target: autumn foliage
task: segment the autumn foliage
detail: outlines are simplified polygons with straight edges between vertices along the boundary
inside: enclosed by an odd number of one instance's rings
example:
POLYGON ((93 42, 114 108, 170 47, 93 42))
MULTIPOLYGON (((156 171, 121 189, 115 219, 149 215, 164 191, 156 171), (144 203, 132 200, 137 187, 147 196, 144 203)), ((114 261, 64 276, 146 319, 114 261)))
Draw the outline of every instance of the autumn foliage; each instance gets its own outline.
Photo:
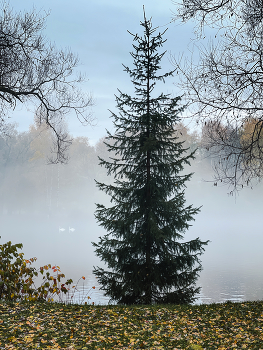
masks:
POLYGON ((253 151, 254 156, 258 155, 262 152, 263 142, 263 122, 260 120, 255 118, 251 118, 245 122, 241 130, 240 135, 241 143, 244 148, 248 147, 252 149, 253 151))
POLYGON ((31 301, 36 300, 40 300, 53 301, 53 296, 58 296, 61 301, 62 299, 60 295, 68 293, 70 285, 73 283, 72 279, 68 279, 65 283, 62 283, 62 279, 66 276, 60 271, 60 267, 55 265, 51 267, 51 264, 46 265, 37 269, 31 265, 38 259, 35 257, 28 260, 24 259, 24 254, 17 251, 24 246, 21 244, 12 244, 10 241, 0 246, 0 300, 10 301, 23 300, 27 300, 31 301), (42 284, 38 287, 35 286, 35 279, 42 275, 42 284))

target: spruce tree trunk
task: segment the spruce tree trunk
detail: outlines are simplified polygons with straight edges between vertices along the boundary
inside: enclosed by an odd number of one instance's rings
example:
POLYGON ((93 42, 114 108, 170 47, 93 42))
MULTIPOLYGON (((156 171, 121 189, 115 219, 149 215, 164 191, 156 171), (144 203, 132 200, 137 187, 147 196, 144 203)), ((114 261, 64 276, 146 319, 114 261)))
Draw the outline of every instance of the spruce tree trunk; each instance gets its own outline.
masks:
MULTIPOLYGON (((147 228, 146 235, 146 278, 147 282, 146 299, 146 304, 152 304, 151 277, 151 242, 150 219, 151 196, 150 181, 150 172, 151 168, 150 157, 150 152, 151 151, 147 150, 146 171, 147 171, 146 188, 147 188, 146 195, 146 212, 147 210, 146 219, 146 230, 147 228)), ((147 32, 147 119, 147 123, 146 142, 149 142, 150 132, 149 126, 150 124, 150 66, 150 55, 149 44, 150 46, 149 39, 149 35, 147 32)))
MULTIPOLYGON (((151 304, 152 300, 151 283, 151 274, 152 276, 151 267, 151 243, 150 212, 151 199, 150 182, 150 153, 151 152, 147 151, 147 182, 146 203, 146 279, 147 283, 146 298, 146 304, 151 304)), ((147 135, 149 132, 149 130, 147 130, 147 135)))

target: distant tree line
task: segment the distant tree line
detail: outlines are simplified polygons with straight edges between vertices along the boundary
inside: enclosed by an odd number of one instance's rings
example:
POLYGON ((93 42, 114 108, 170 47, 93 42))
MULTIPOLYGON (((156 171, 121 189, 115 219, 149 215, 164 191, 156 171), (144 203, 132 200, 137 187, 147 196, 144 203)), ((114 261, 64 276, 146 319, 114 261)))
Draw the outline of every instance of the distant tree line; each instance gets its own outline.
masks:
POLYGON ((104 154, 105 150, 100 141, 94 147, 90 145, 88 139, 85 137, 72 138, 72 144, 69 151, 69 155, 70 159, 69 164, 48 164, 48 158, 52 144, 52 131, 45 126, 38 126, 35 124, 26 132, 18 132, 14 125, 9 126, 9 135, 0 135, 0 214, 16 214, 30 213, 51 215, 68 210, 74 211, 78 215, 89 210, 89 204, 91 201, 92 192, 94 188, 94 177, 105 178, 105 172, 102 168, 98 166, 97 156, 104 154))
MULTIPOLYGON (((93 147, 87 137, 72 137, 72 145, 69 150, 69 159, 68 164, 48 164, 48 158, 52 144, 52 131, 45 126, 38 126, 35 122, 27 132, 18 132, 14 124, 8 124, 9 135, 0 135, 0 214, 45 213, 51 215, 68 210, 79 215, 86 213, 90 210, 90 206, 102 193, 96 189, 94 179, 101 181, 111 181, 105 169, 99 165, 98 156, 108 160, 109 153, 101 138, 93 147)), ((237 145, 244 144, 250 139, 255 131, 254 125, 256 121, 252 119, 244 124, 240 132, 235 134, 235 140, 233 140, 233 130, 218 123, 210 123, 204 124, 200 132, 192 131, 187 127, 180 123, 175 126, 175 133, 179 141, 184 141, 184 147, 189 149, 189 153, 196 149, 195 158, 191 163, 190 171, 196 173, 195 178, 207 180, 216 184, 218 180, 214 178, 213 170, 222 171, 222 167, 218 169, 217 164, 225 164, 226 168, 230 166, 231 159, 227 154, 223 156, 223 150, 228 139, 231 138, 231 142, 235 141, 237 145), (212 143, 216 137, 217 147, 212 143), (224 147, 220 148, 220 141, 224 147)), ((258 155, 255 148, 255 160, 258 155)))
MULTIPOLYGON (((0 135, 0 215, 29 213, 54 215, 64 209, 74 212, 79 215, 90 210, 90 204, 95 202, 101 194, 96 188, 94 179, 106 182, 112 181, 104 168, 99 165, 98 156, 108 160, 109 153, 102 139, 92 146, 87 137, 72 137, 72 144, 69 150, 69 159, 68 164, 48 164, 48 158, 52 144, 52 131, 44 125, 40 126, 35 123, 25 132, 18 132, 14 124, 8 124, 9 135, 0 135)), ((191 132, 187 127, 180 124, 174 130, 180 141, 185 141, 184 147, 192 151, 201 145, 200 135, 196 132, 191 132)), ((199 149, 196 160, 192 162, 191 171, 198 168, 199 161, 205 154, 205 150, 199 149)))

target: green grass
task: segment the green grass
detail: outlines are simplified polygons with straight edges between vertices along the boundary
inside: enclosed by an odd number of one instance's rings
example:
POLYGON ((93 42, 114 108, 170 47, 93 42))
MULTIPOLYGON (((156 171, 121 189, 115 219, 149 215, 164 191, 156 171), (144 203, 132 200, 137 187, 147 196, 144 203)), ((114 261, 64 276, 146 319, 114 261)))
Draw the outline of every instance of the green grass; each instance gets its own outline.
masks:
POLYGON ((83 305, 40 302, 22 302, 10 304, 2 302, 0 306, 0 349, 115 349, 210 349, 263 349, 263 301, 254 302, 232 303, 190 306, 163 305, 153 306, 134 306, 130 307, 118 306, 105 306, 83 305))

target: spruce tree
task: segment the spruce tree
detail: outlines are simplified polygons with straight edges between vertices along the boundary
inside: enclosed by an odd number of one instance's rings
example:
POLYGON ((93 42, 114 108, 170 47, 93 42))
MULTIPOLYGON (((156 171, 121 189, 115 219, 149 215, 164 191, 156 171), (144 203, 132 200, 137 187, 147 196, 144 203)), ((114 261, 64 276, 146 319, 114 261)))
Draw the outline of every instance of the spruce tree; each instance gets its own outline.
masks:
POLYGON ((99 237, 99 242, 94 244, 96 254, 110 267, 109 272, 97 266, 93 271, 106 295, 119 304, 190 303, 194 301, 199 290, 195 284, 201 270, 199 256, 204 250, 203 245, 207 244, 198 238, 187 242, 182 242, 184 232, 190 227, 189 222, 200 209, 185 205, 184 189, 192 174, 184 175, 180 174, 184 167, 194 157, 194 153, 187 154, 187 150, 183 148, 183 142, 179 142, 174 131, 184 107, 178 107, 180 97, 173 98, 169 95, 161 94, 157 97, 152 97, 156 83, 172 75, 174 71, 164 74, 159 74, 161 60, 165 52, 159 54, 158 50, 165 41, 162 37, 165 31, 154 36, 156 30, 152 26, 151 19, 147 20, 144 12, 144 19, 141 23, 144 29, 143 36, 133 35, 135 43, 133 46, 135 51, 131 55, 135 61, 133 70, 124 65, 125 70, 130 76, 135 88, 135 96, 133 97, 120 91, 116 99, 119 114, 112 113, 116 130, 114 135, 107 131, 106 145, 112 156, 107 161, 100 158, 100 164, 106 167, 109 175, 114 174, 114 184, 96 183, 99 188, 111 196, 112 205, 108 208, 98 203, 95 215, 100 225, 108 231, 104 237, 99 237))

